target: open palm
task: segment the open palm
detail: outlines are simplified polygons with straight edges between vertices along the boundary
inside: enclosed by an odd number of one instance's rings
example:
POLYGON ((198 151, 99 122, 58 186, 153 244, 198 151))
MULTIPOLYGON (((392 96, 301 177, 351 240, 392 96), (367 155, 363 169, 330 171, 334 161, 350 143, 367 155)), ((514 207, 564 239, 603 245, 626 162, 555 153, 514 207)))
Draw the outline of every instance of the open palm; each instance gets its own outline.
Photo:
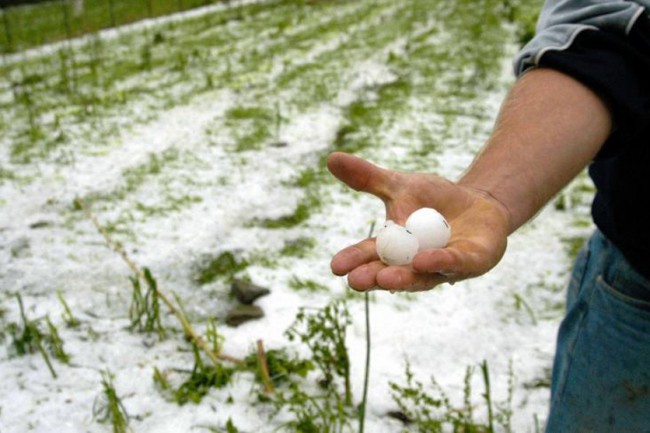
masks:
POLYGON ((333 257, 331 264, 332 271, 337 275, 347 275, 349 286, 356 290, 383 289, 394 291, 417 291, 430 289, 444 282, 453 282, 483 274, 496 265, 505 252, 509 224, 507 211, 500 203, 483 192, 464 187, 432 174, 414 173, 405 173, 384 169, 352 155, 335 151, 328 157, 327 164, 331 173, 351 188, 372 194, 381 199, 386 207, 386 218, 402 224, 414 210, 424 207, 432 207, 442 213, 450 224, 452 232, 448 245, 442 249, 432 249, 419 252, 410 266, 388 266, 380 261, 375 249, 375 238, 366 239, 342 250, 333 257))

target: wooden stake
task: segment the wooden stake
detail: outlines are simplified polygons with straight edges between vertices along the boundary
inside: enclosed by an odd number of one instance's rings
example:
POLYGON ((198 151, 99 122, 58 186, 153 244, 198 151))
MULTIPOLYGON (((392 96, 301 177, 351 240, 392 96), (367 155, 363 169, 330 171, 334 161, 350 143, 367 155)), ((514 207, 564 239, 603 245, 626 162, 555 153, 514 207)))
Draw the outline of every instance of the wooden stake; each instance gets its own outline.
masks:
POLYGON ((258 358, 258 362, 263 383, 264 383, 266 393, 270 395, 274 393, 274 389, 271 381, 269 373, 267 360, 266 355, 264 349, 263 342, 260 338, 258 341, 257 339, 258 358))

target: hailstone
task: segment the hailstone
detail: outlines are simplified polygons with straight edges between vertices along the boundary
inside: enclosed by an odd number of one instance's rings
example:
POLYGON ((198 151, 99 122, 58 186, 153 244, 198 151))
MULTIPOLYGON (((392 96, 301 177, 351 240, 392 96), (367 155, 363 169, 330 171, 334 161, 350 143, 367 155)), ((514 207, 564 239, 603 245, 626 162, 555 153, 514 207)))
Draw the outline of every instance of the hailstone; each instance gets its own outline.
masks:
POLYGON ((410 263, 417 252, 419 244, 417 238, 408 230, 404 227, 397 224, 389 220, 385 224, 383 229, 379 232, 376 238, 376 250, 382 262, 388 265, 405 265, 410 263))
POLYGON ((436 248, 445 248, 451 235, 451 230, 449 225, 442 214, 432 208, 420 208, 411 214, 406 221, 405 228, 412 233, 418 239, 419 245, 419 251, 436 248))

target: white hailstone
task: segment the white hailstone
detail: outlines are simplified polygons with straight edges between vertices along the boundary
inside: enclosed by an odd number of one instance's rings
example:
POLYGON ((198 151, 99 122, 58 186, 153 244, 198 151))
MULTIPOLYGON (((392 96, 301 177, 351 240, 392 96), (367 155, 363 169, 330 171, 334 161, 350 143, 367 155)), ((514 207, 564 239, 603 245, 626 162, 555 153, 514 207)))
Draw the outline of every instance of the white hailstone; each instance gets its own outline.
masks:
POLYGON ((446 246, 451 234, 451 230, 449 225, 441 213, 432 208, 420 208, 411 214, 406 221, 405 226, 418 240, 419 244, 419 251, 436 248, 443 248, 446 246))
POLYGON ((411 232, 404 227, 397 224, 390 220, 385 223, 384 227, 378 234, 376 238, 376 250, 382 262, 388 265, 405 265, 410 263, 418 250, 418 240, 411 232))

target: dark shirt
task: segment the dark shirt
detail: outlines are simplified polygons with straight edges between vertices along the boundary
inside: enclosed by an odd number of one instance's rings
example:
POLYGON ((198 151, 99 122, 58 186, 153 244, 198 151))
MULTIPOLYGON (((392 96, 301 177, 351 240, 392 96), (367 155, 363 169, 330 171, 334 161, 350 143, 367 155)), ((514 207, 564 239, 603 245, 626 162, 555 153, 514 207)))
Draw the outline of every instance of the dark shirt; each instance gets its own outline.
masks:
POLYGON ((639 273, 650 279, 650 17, 646 15, 639 18, 628 35, 594 29, 581 31, 565 51, 549 51, 541 56, 538 66, 552 68, 568 74, 585 84, 601 96, 608 105, 613 116, 614 128, 609 138, 589 168, 589 173, 597 190, 592 206, 592 215, 596 225, 621 251, 639 273))

